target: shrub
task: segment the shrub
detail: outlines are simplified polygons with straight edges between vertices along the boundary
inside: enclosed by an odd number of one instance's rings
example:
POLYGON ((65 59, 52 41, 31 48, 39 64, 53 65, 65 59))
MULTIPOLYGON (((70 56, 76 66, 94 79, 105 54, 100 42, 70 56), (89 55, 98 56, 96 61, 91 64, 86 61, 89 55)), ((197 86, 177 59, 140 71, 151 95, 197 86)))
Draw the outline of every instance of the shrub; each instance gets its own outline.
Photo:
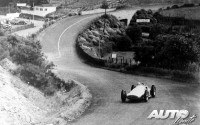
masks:
POLYGON ((46 77, 46 73, 45 69, 38 66, 34 65, 30 63, 26 63, 28 64, 23 64, 21 67, 16 70, 16 74, 20 74, 21 77, 23 81, 24 81, 37 88, 38 88, 42 89, 40 88, 45 87, 48 85, 48 79, 46 77))
POLYGON ((167 32, 169 28, 168 26, 164 25, 157 23, 159 24, 156 24, 152 25, 151 29, 150 30, 150 36, 148 36, 152 39, 155 39, 157 35, 162 34, 168 33, 167 32))
POLYGON ((126 29, 126 33, 131 39, 134 44, 136 44, 137 40, 139 40, 140 39, 142 35, 142 31, 140 27, 136 24, 135 24, 131 26, 130 26, 126 29))
POLYGON ((113 50, 113 45, 114 43, 109 41, 109 40, 106 39, 104 42, 106 43, 102 44, 101 49, 101 55, 103 56, 107 55, 107 54, 112 52, 113 50))
POLYGON ((169 6, 165 9, 167 10, 171 9, 169 6))
POLYGON ((3 30, 1 28, 0 32, 0 36, 4 36, 5 35, 3 30))
POLYGON ((180 7, 178 5, 174 5, 170 8, 172 9, 176 9, 180 7))
POLYGON ((13 47, 13 49, 10 53, 10 55, 12 58, 12 60, 18 64, 30 63, 36 65, 41 66, 44 60, 43 55, 42 53, 41 55, 41 51, 37 49, 30 46, 21 45, 17 45, 19 46, 13 47))
POLYGON ((163 68, 164 67, 171 69, 180 69, 182 70, 187 68, 189 63, 196 62, 200 61, 199 60, 200 54, 200 49, 196 41, 193 40, 180 35, 159 35, 156 39, 157 42, 160 43, 165 43, 161 45, 163 46, 157 46, 157 52, 155 53, 158 53, 155 58, 157 58, 158 62, 160 62, 160 66, 161 64, 163 68))
POLYGON ((184 7, 194 7, 196 5, 192 3, 190 4, 189 2, 188 4, 184 4, 181 6, 179 6, 183 8, 184 7))
MULTIPOLYGON (((157 20, 153 17, 153 13, 152 10, 149 10, 147 11, 143 9, 139 10, 133 15, 133 16, 130 22, 129 26, 135 25, 133 24, 137 22, 137 19, 150 19, 150 22, 152 24, 157 23, 157 20)), ((142 22, 140 23, 137 24, 143 24, 148 25, 149 23, 142 22)))
POLYGON ((9 52, 10 51, 6 50, 0 46, 0 61, 5 58, 9 56, 9 52))
POLYGON ((113 49, 116 51, 130 51, 131 45, 132 47, 131 39, 129 37, 125 36, 113 35, 115 36, 113 36, 110 38, 112 42, 113 40, 114 44, 113 49))

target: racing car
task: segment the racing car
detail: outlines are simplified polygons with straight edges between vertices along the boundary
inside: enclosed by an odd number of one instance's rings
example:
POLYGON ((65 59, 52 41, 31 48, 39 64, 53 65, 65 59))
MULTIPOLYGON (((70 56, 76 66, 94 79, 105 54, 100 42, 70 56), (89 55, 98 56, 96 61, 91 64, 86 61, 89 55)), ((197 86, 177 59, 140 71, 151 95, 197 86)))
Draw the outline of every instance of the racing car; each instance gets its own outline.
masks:
POLYGON ((121 99, 123 103, 124 101, 125 103, 126 99, 133 100, 143 100, 144 102, 148 102, 149 98, 154 98, 156 95, 156 89, 155 85, 152 85, 151 88, 144 84, 145 83, 140 83, 140 81, 136 86, 134 85, 131 86, 131 91, 127 94, 126 95, 126 91, 122 90, 121 93, 121 99))

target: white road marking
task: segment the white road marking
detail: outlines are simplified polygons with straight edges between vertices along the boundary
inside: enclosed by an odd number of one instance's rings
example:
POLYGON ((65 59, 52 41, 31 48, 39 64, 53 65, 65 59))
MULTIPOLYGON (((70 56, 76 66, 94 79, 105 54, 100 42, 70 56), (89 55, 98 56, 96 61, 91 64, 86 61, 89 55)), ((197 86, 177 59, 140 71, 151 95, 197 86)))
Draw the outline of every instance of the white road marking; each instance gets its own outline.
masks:
POLYGON ((82 21, 87 19, 91 17, 87 17, 83 19, 78 21, 75 23, 71 25, 64 30, 59 37, 58 42, 58 49, 59 57, 61 57, 60 46, 60 42, 62 37, 66 31, 75 25, 81 22, 82 21))

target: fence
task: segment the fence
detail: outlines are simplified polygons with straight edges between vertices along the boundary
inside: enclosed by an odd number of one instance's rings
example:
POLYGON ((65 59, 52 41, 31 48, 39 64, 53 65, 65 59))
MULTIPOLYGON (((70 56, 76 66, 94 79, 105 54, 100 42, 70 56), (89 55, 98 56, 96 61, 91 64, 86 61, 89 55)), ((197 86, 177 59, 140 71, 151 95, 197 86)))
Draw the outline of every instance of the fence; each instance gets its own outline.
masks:
POLYGON ((136 65, 136 63, 133 57, 119 56, 115 58, 113 58, 109 57, 107 60, 106 64, 114 64, 122 66, 131 66, 136 65))
POLYGON ((34 26, 34 24, 32 23, 30 24, 28 24, 23 26, 17 27, 13 29, 11 29, 11 33, 16 32, 18 31, 27 29, 35 27, 34 26))

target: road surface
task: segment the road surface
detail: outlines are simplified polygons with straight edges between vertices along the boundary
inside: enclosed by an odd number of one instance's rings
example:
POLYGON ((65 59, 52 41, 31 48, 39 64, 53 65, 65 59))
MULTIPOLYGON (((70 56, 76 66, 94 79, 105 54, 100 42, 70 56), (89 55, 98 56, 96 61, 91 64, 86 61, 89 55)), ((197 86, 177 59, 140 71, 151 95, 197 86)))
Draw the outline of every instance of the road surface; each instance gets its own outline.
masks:
MULTIPOLYGON (((81 117, 74 121, 69 124, 74 125, 171 125, 176 120, 172 119, 160 120, 153 119, 149 120, 147 118, 152 111, 156 109, 159 110, 178 110, 185 109, 189 111, 191 115, 195 114, 200 117, 200 94, 199 85, 195 84, 174 82, 170 80, 147 77, 131 75, 102 69, 91 66, 85 63, 84 59, 81 58, 77 53, 75 47, 75 43, 76 37, 79 31, 91 20, 97 16, 93 15, 91 16, 78 16, 65 19, 59 22, 54 26, 48 29, 43 33, 41 35, 41 43, 43 48, 43 52, 47 55, 48 59, 54 62, 57 66, 58 71, 64 79, 73 79, 78 81, 89 87, 93 96, 92 104, 89 108, 81 117), (139 82, 144 82, 150 85, 154 84, 157 88, 157 95, 155 99, 151 99, 146 103, 139 102, 133 103, 121 103, 120 94, 122 89, 129 91, 132 84, 139 82)), ((200 123, 200 119, 197 118, 193 125, 200 123)))

